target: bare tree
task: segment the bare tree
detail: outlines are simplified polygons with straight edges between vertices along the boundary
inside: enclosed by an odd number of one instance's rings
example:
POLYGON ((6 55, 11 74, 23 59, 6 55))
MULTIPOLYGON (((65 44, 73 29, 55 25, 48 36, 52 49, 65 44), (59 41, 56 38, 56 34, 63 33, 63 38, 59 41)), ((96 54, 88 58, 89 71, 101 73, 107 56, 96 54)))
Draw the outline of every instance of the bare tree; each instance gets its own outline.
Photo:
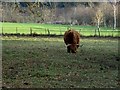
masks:
POLYGON ((99 31, 99 37, 100 35, 100 25, 103 21, 103 12, 99 9, 98 9, 95 16, 94 20, 97 25, 98 33, 99 31))
POLYGON ((113 27, 114 31, 116 28, 117 20, 116 15, 117 17, 116 11, 117 13, 117 2, 118 1, 114 0, 114 2, 111 2, 111 0, 108 0, 111 4, 113 8, 114 12, 114 23, 113 27))
POLYGON ((120 29, 120 2, 118 2, 118 21, 117 25, 120 29))

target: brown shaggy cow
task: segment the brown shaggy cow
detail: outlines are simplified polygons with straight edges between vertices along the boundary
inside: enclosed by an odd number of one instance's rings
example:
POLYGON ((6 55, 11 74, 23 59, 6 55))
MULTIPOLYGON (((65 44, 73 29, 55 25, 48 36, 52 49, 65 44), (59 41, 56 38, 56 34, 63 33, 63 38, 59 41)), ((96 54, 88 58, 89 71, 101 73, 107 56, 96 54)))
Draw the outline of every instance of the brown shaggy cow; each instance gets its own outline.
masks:
POLYGON ((71 53, 76 53, 78 46, 79 48, 80 35, 77 31, 73 30, 69 30, 65 32, 64 37, 64 41, 67 46, 67 51, 68 53, 73 52, 71 53))

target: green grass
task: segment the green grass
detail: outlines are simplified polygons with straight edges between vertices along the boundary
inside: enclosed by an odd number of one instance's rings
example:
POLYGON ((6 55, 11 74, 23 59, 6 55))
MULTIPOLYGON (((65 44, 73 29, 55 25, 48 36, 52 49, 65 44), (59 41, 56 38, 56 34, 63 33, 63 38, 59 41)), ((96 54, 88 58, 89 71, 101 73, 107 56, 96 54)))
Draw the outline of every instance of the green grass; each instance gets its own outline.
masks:
MULTIPOLYGON (((82 34, 80 35, 88 36, 92 36, 90 35, 94 36, 95 32, 95 28, 97 27, 93 26, 83 26, 79 25, 81 26, 76 25, 72 26, 68 25, 52 24, 47 24, 31 23, 1 23, 3 28, 3 33, 16 33, 16 26, 17 28, 17 33, 24 34, 30 34, 30 28, 32 28, 32 32, 34 33, 41 34, 47 34, 48 32, 47 30, 49 29, 50 30, 50 34, 63 35, 66 30, 70 27, 80 32, 82 34)), ((101 36, 120 36, 118 33, 118 30, 114 30, 113 32, 112 28, 107 28, 101 27, 101 36)), ((98 31, 97 34, 98 36, 98 31)))
POLYGON ((95 88, 93 87, 100 88, 107 88, 118 87, 118 81, 117 83, 118 77, 118 61, 119 57, 118 52, 118 40, 116 39, 81 39, 81 45, 84 45, 83 46, 79 48, 77 53, 75 54, 70 54, 66 52, 66 48, 63 41, 63 38, 51 38, 37 37, 39 38, 33 37, 35 38, 27 37, 2 37, 2 45, 3 43, 2 50, 2 68, 3 66, 2 72, 3 70, 2 78, 3 82, 2 83, 4 87, 17 88, 95 88))

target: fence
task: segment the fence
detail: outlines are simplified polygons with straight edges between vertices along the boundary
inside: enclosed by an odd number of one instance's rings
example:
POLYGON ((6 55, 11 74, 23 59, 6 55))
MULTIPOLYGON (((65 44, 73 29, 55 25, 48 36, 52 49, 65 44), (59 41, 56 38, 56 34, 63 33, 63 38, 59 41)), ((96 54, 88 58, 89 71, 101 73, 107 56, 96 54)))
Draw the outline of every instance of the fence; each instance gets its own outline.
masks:
POLYGON ((5 34, 53 34, 54 31, 54 34, 62 34, 62 32, 65 32, 63 31, 59 30, 61 31, 56 30, 52 30, 45 28, 37 28, 31 27, 27 28, 29 27, 25 28, 17 27, 16 28, 10 27, 2 27, 2 32, 0 33, 5 34), (59 32, 60 33, 58 33, 58 32, 59 32))
MULTIPOLYGON (((68 30, 68 28, 52 28, 54 29, 43 28, 29 27, 3 27, 1 28, 2 30, 1 34, 3 35, 7 34, 11 34, 22 35, 20 34, 29 35, 63 35, 66 30, 68 30)), ((100 32, 96 29, 92 30, 92 29, 85 30, 81 29, 77 30, 79 29, 76 30, 83 36, 115 36, 119 37, 119 31, 117 30, 100 30, 100 32)))

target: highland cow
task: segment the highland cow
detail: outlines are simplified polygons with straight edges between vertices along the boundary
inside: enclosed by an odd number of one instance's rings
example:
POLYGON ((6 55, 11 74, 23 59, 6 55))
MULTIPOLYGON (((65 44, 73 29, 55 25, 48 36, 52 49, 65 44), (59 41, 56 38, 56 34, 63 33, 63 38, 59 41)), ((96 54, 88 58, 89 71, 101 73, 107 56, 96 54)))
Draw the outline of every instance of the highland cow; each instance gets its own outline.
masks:
POLYGON ((64 41, 67 46, 67 52, 70 53, 76 53, 77 51, 78 46, 79 48, 80 36, 80 35, 77 31, 73 30, 69 30, 65 32, 64 37, 64 41))

